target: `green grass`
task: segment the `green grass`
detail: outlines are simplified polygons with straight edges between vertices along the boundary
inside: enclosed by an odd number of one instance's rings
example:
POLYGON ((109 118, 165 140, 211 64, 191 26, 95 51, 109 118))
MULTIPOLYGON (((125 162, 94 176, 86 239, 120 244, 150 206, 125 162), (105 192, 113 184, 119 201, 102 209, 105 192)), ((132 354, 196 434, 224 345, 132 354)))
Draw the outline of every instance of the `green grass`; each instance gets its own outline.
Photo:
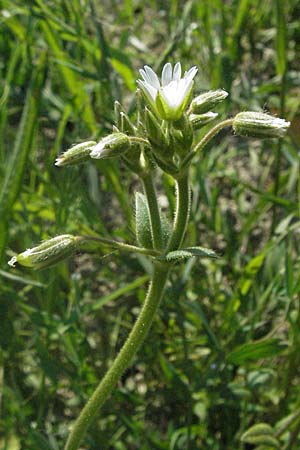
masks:
MULTIPOLYGON (((229 116, 241 110, 264 109, 293 122, 288 137, 281 142, 244 140, 224 132, 196 159, 192 171, 193 186, 192 211, 186 246, 200 245, 214 249, 221 259, 182 262, 173 274, 157 318, 144 345, 88 433, 82 448, 88 450, 195 450, 268 450, 274 448, 270 443, 262 446, 261 436, 256 429, 256 445, 247 442, 246 431, 255 424, 268 423, 282 450, 300 449, 300 266, 299 255, 300 203, 299 150, 300 58, 299 2, 295 0, 262 2, 257 0, 165 2, 108 2, 49 0, 20 1, 2 0, 0 52, 0 279, 0 382, 2 397, 0 448, 7 450, 62 450, 71 424, 127 336, 146 292, 149 268, 144 256, 134 257, 123 254, 93 255, 79 254, 73 259, 41 272, 8 268, 7 262, 13 254, 60 233, 96 233, 133 242, 133 207, 135 191, 142 189, 135 178, 115 160, 60 170, 52 165, 58 153, 85 139, 98 139, 113 127, 113 100, 118 99, 135 115, 134 90, 138 70, 144 63, 160 69, 164 62, 180 60, 186 68, 196 64, 200 68, 194 91, 198 93, 211 88, 225 88, 231 95, 220 113, 229 116)), ((170 200, 173 188, 168 177, 156 177, 160 192, 170 200)))

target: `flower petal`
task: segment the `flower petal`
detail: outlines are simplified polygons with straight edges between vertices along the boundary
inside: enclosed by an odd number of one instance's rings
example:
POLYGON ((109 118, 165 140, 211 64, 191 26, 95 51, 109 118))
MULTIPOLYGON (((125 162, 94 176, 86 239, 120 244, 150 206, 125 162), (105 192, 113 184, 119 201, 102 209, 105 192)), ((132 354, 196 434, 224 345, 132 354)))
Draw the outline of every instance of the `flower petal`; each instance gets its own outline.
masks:
POLYGON ((144 81, 148 81, 148 83, 152 85, 154 88, 159 89, 160 87, 160 83, 158 77, 151 67, 147 66, 144 66, 145 72, 148 79, 144 81))
POLYGON ((174 67, 173 74, 173 80, 177 80, 179 81, 181 77, 181 66, 180 62, 177 62, 174 67))
POLYGON ((162 86, 165 86, 169 84, 172 80, 172 67, 170 63, 168 63, 164 65, 162 72, 162 86))
POLYGON ((155 102, 157 94, 157 89, 156 89, 150 84, 146 81, 143 81, 138 79, 137 82, 138 85, 142 90, 146 96, 150 101, 151 102, 155 102))
POLYGON ((197 66, 193 66, 193 67, 189 69, 189 70, 185 72, 184 77, 184 79, 192 81, 193 79, 198 71, 198 70, 197 66))

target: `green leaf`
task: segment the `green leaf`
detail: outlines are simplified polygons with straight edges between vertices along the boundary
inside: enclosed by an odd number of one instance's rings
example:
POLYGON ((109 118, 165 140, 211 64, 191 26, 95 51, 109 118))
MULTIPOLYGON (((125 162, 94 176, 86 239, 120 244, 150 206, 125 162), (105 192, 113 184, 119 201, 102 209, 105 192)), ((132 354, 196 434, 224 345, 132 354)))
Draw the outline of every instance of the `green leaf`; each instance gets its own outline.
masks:
POLYGON ((189 258, 194 257, 203 257, 214 258, 218 258, 218 256, 213 250, 201 247, 188 247, 188 248, 180 250, 173 251, 168 253, 164 258, 168 261, 178 261, 189 258))
POLYGON ((244 272, 240 281, 240 290, 242 294, 242 295, 246 295, 250 289, 253 283, 254 279, 256 275, 260 269, 264 261, 266 254, 265 250, 250 260, 250 261, 246 266, 244 270, 244 272))
POLYGON ((279 449, 280 445, 278 441, 274 436, 274 432, 271 426, 265 423, 260 423, 255 425, 250 428, 242 435, 241 440, 243 442, 256 445, 266 445, 272 448, 279 449))
POLYGON ((277 73, 282 77, 286 70, 286 15, 284 10, 285 0, 276 0, 276 22, 277 28, 275 45, 276 51, 276 65, 277 73))
POLYGON ((137 192, 135 196, 136 204, 136 235, 138 243, 142 246, 146 248, 153 248, 152 241, 150 220, 148 207, 146 197, 141 193, 137 192))
POLYGON ((266 340, 248 343, 242 345, 235 348, 227 357, 228 362, 239 365, 249 361, 256 361, 263 358, 276 356, 283 351, 287 346, 278 339, 266 339, 266 340))

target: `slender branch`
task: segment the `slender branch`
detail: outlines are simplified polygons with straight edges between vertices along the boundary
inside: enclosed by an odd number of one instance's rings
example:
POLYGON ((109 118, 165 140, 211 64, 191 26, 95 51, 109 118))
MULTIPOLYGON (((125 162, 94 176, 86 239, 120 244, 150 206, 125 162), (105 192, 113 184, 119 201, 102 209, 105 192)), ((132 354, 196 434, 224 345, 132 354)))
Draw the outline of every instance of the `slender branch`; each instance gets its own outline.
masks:
POLYGON ((161 220, 160 215, 155 188, 153 182, 152 174, 146 174, 141 178, 142 180, 144 190, 147 200, 149 211, 149 215, 151 228, 151 232, 154 246, 154 249, 158 250, 162 249, 162 241, 161 220))
POLYGON ((139 316, 126 341, 112 365, 100 383, 92 396, 79 415, 69 436, 64 450, 77 450, 84 435, 87 429, 93 420, 99 409, 111 392, 120 378, 131 362, 136 352, 142 343, 152 323, 155 314, 159 305, 168 276, 169 270, 161 264, 155 263, 153 275, 148 293, 139 316))
POLYGON ((137 253, 144 254, 151 256, 158 256, 161 254, 158 250, 144 248, 121 242, 100 237, 94 236, 82 236, 83 240, 83 243, 88 240, 102 243, 102 244, 119 249, 120 250, 137 253))
POLYGON ((198 151, 202 150, 210 140, 218 134, 223 128, 232 126, 233 122, 233 119, 228 119, 221 122, 211 129, 198 143, 186 156, 182 162, 182 167, 187 167, 188 165, 191 161, 198 151))
POLYGON ((188 177, 188 173, 186 173, 181 177, 176 180, 176 209, 174 225, 172 234, 168 245, 167 252, 174 250, 179 249, 183 241, 189 217, 190 209, 190 191, 188 177))
POLYGON ((148 140, 143 138, 134 136, 130 136, 129 139, 131 143, 135 143, 142 144, 150 146, 150 144, 148 140))

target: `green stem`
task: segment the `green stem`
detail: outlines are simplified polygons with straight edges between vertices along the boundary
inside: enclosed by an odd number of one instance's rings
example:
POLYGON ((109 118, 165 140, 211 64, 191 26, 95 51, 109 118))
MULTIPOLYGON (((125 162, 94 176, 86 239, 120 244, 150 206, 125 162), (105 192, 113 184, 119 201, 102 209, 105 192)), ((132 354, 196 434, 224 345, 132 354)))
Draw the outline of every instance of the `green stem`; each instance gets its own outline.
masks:
POLYGON ((190 209, 190 193, 188 177, 188 173, 185 173, 184 175, 176 180, 176 209, 174 225, 173 231, 168 245, 167 252, 179 249, 183 241, 189 217, 190 209))
POLYGON ((196 153, 204 148, 208 142, 220 132, 223 128, 232 126, 233 122, 233 119, 228 119, 219 123, 208 132, 199 142, 186 156, 182 162, 182 166, 183 168, 188 166, 192 159, 196 154, 196 153))
POLYGON ((142 343, 152 323, 155 314, 159 305, 168 276, 169 270, 164 266, 158 263, 154 263, 154 272, 148 293, 139 316, 126 341, 112 365, 100 383, 92 396, 79 415, 69 436, 64 450, 77 450, 86 431, 89 426, 98 412, 100 407, 104 402, 112 391, 117 382, 120 378, 131 362, 136 352, 142 343))
POLYGON ((145 145, 150 146, 150 144, 148 140, 146 139, 134 136, 130 136, 129 139, 131 143, 136 143, 145 145))
POLYGON ((82 239, 82 244, 84 245, 86 241, 91 241, 98 242, 111 247, 124 251, 136 253, 143 254, 151 256, 159 256, 161 253, 158 251, 153 249, 149 249, 141 247, 139 247, 129 244, 113 240, 100 237, 96 236, 81 236, 83 240, 82 239))
POLYGON ((155 190, 153 182, 152 174, 147 174, 142 177, 142 181, 144 190, 147 200, 149 211, 151 229, 151 233, 153 241, 154 249, 158 250, 162 249, 162 242, 161 219, 155 190))

